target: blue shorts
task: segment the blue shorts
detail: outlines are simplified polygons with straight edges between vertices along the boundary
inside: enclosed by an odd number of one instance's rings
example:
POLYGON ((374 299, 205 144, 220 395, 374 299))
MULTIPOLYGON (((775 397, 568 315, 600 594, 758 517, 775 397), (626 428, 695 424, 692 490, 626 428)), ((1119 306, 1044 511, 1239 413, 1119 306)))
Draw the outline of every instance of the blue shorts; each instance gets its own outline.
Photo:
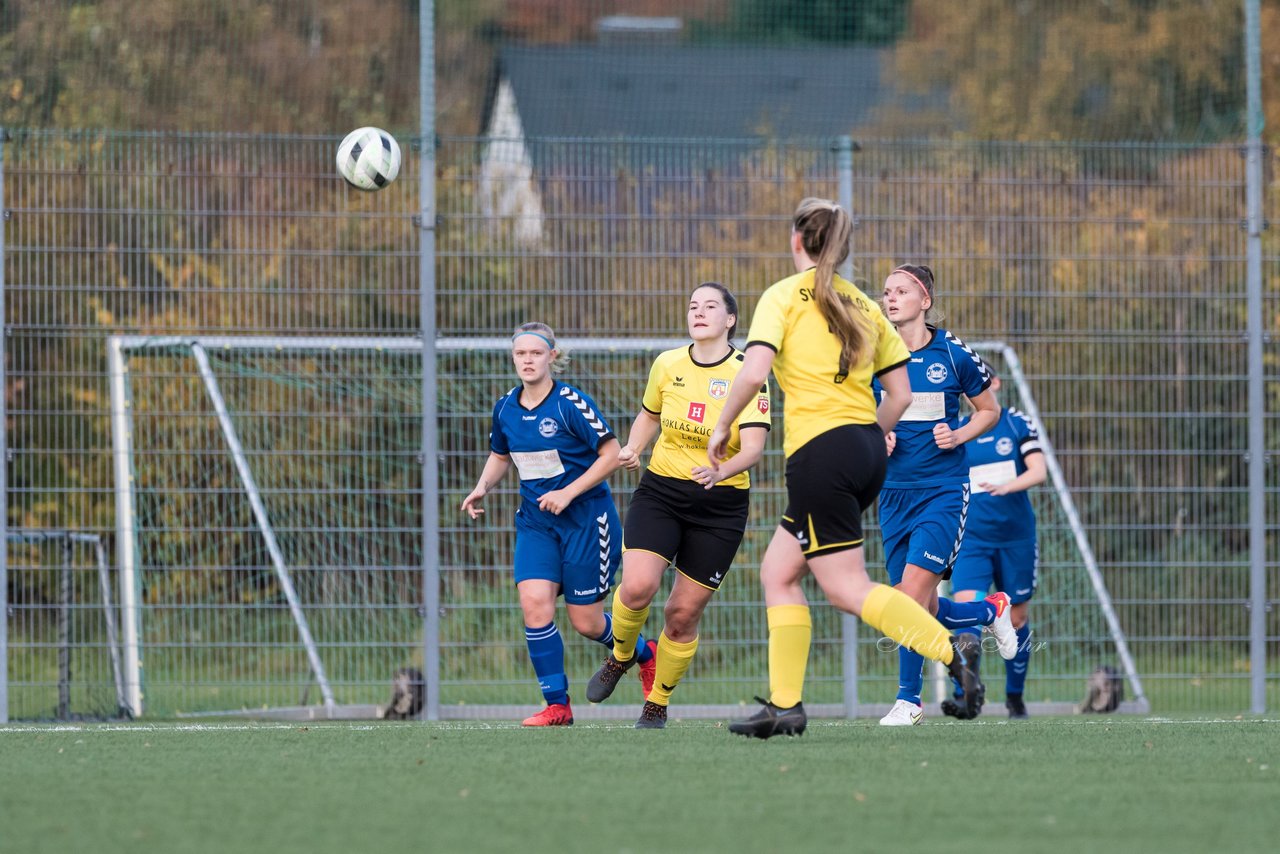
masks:
POLYGON ((912 564, 947 578, 962 543, 969 499, 969 485, 964 483, 915 489, 882 488, 879 498, 879 516, 888 575, 891 583, 895 585, 901 581, 906 565, 912 564))
POLYGON ((593 499, 580 499, 573 502, 558 516, 539 509, 535 503, 524 500, 515 517, 516 541, 514 560, 515 583, 532 579, 543 579, 558 583, 567 604, 590 604, 603 600, 610 589, 621 559, 622 525, 611 495, 607 494, 593 499))
POLYGON ((1038 584, 1038 547, 1035 542, 995 546, 969 541, 963 545, 955 562, 951 582, 953 591, 973 590, 985 595, 991 586, 1008 594, 1013 604, 1025 602, 1032 598, 1038 584))

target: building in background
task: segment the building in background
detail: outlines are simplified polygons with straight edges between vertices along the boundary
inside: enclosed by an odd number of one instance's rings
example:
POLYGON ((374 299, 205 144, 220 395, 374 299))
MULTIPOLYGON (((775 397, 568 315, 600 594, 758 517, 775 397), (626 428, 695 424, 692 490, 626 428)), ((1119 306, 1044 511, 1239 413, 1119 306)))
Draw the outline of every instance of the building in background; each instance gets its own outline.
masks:
MULTIPOLYGON (((739 46, 675 43, 680 19, 623 19, 624 23, 598 27, 600 39, 594 44, 547 46, 506 46, 498 52, 481 123, 487 141, 481 167, 481 192, 486 215, 507 220, 518 243, 533 248, 542 242, 547 211, 540 180, 556 167, 551 149, 532 142, 543 140, 732 139, 795 139, 834 138, 872 125, 883 107, 902 108, 902 99, 884 79, 892 61, 892 50, 878 47, 812 45, 743 49, 739 46)), ((596 178, 603 178, 621 167, 669 171, 673 177, 690 168, 715 168, 716 164, 665 161, 620 163, 615 151, 596 157, 596 178)))

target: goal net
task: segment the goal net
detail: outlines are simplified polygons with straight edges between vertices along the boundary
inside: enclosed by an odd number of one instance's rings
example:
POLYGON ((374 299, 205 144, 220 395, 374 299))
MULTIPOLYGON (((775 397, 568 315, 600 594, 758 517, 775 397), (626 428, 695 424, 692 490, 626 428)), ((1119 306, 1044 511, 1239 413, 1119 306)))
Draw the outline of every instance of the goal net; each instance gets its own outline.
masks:
POLYGON ((421 342, 415 339, 195 338, 189 340, 118 337, 110 340, 123 647, 130 707, 156 715, 229 709, 321 705, 331 715, 337 703, 372 703, 382 698, 393 672, 420 656, 422 637, 421 342))
MULTIPOLYGON (((477 524, 457 511, 484 463, 492 402, 515 383, 504 338, 442 339, 436 342, 436 424, 423 430, 422 343, 414 338, 195 337, 182 339, 118 336, 110 342, 123 660, 130 709, 154 715, 303 707, 327 715, 374 715, 399 667, 424 669, 430 713, 448 717, 515 717, 540 701, 524 647, 521 616, 511 576, 517 485, 509 480, 486 501, 488 512, 477 524), (440 486, 433 514, 424 513, 422 448, 436 447, 440 486), (424 584, 438 581, 438 621, 426 620, 424 584), (424 542, 438 542, 438 552, 424 561, 424 542)), ((1142 688, 1048 436, 1051 482, 1035 491, 1041 550, 1040 587, 1033 605, 1035 651, 1026 695, 1045 711, 1065 711, 1080 698, 1089 671, 1106 662, 1128 675, 1130 710, 1145 709, 1142 688)), ((676 700, 685 716, 736 714, 740 703, 767 685, 767 631, 756 569, 785 501, 780 441, 775 440, 753 476, 752 521, 732 572, 704 615, 698 661, 676 700)), ((893 700, 898 666, 871 629, 820 604, 814 610, 814 640, 805 698, 816 714, 872 714, 893 700)), ((574 359, 567 378, 593 395, 615 431, 625 436, 655 352, 686 343, 681 339, 563 340, 574 359)), ((1007 380, 1001 398, 1039 419, 1034 397, 1011 348, 997 342, 977 346, 1007 380)), ((573 635, 563 614, 570 680, 582 683, 599 663, 604 648, 573 635)), ((868 560, 873 578, 884 577, 875 520, 869 515, 868 560)), ((638 478, 622 472, 610 481, 623 513, 638 478)), ((587 716, 634 715, 626 702, 583 710, 587 716)), ((985 675, 992 699, 1000 698, 998 662, 992 655, 985 675)), ((665 586, 655 601, 646 631, 659 634, 665 586)), ((785 398, 774 409, 785 420, 785 398)))

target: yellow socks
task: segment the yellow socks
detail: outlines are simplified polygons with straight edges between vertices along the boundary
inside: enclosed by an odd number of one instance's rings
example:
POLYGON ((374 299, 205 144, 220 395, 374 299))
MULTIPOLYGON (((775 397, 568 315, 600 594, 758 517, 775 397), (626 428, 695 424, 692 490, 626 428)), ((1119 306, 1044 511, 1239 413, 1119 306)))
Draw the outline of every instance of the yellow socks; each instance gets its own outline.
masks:
POLYGON ((664 706, 669 705, 671 694, 687 671, 698 647, 698 637, 686 643, 677 642, 669 638, 664 632, 660 635, 657 645, 657 660, 654 686, 646 699, 650 702, 664 706))
POLYGON ((862 620, 888 637, 926 657, 949 664, 953 657, 950 634, 927 610, 903 592, 886 585, 876 585, 864 602, 860 616, 862 620))
POLYGON ((628 661, 634 656, 637 639, 640 635, 649 612, 649 606, 637 611, 630 609, 621 602, 619 592, 615 592, 612 607, 612 628, 614 636, 613 655, 619 662, 628 661))
POLYGON ((810 612, 807 605, 780 605, 768 608, 770 702, 780 708, 790 708, 801 701, 804 680, 812 633, 810 612))

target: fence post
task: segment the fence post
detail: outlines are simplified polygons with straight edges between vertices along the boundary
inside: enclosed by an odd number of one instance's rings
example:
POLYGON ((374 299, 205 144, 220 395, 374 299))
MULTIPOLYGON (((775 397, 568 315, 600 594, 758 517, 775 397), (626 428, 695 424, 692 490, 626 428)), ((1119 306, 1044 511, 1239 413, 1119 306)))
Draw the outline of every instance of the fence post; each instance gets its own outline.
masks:
MULTIPOLYGON (((6 298, 4 272, 5 266, 4 223, 0 222, 0 723, 7 723, 9 719, 8 688, 8 615, 9 605, 7 597, 8 579, 7 545, 8 541, 7 516, 7 464, 8 460, 6 395, 7 381, 5 376, 7 331, 5 307, 6 298)), ((0 126, 0 221, 8 217, 4 204, 4 145, 8 137, 4 128, 0 126)))
POLYGON ((123 340, 118 334, 108 337, 108 363, 116 523, 116 557, 121 617, 121 639, 125 701, 128 715, 136 720, 143 712, 142 661, 140 651, 140 613, 141 583, 136 562, 133 473, 132 468, 132 420, 130 416, 127 371, 123 340))
POLYGON ((419 87, 420 131, 419 219, 420 331, 423 340, 422 375, 422 455, 423 524, 422 545, 423 600, 423 672, 426 695, 425 715, 428 720, 438 720, 440 697, 440 664, 439 643, 440 621, 438 441, 436 392, 437 366, 435 301, 436 208, 435 187, 436 155, 434 50, 434 1, 422 0, 419 21, 420 51, 419 87))
MULTIPOLYGON (((851 615, 841 614, 842 638, 842 661, 843 699, 845 718, 855 718, 858 713, 859 700, 858 679, 858 633, 860 621, 851 615)), ((853 178, 852 163, 853 141, 848 135, 838 138, 836 146, 838 181, 838 202, 853 218, 853 178)), ((853 277, 853 254, 851 246, 849 255, 840 267, 839 274, 848 281, 853 277)))
POLYGON ((1259 0, 1245 0, 1245 44, 1248 134, 1246 152, 1246 280, 1247 302, 1248 448, 1250 583, 1251 713, 1266 713, 1266 614, 1268 606, 1265 557, 1266 547, 1265 483, 1267 459, 1264 428, 1265 410, 1263 345, 1262 256, 1261 232, 1264 228, 1262 204, 1263 170, 1260 34, 1259 0))
POLYGON ((61 538, 61 551, 62 563, 60 569, 58 625, 58 665, 59 673, 57 719, 69 721, 71 714, 70 686, 71 682, 71 630, 73 589, 71 540, 65 533, 61 538))

